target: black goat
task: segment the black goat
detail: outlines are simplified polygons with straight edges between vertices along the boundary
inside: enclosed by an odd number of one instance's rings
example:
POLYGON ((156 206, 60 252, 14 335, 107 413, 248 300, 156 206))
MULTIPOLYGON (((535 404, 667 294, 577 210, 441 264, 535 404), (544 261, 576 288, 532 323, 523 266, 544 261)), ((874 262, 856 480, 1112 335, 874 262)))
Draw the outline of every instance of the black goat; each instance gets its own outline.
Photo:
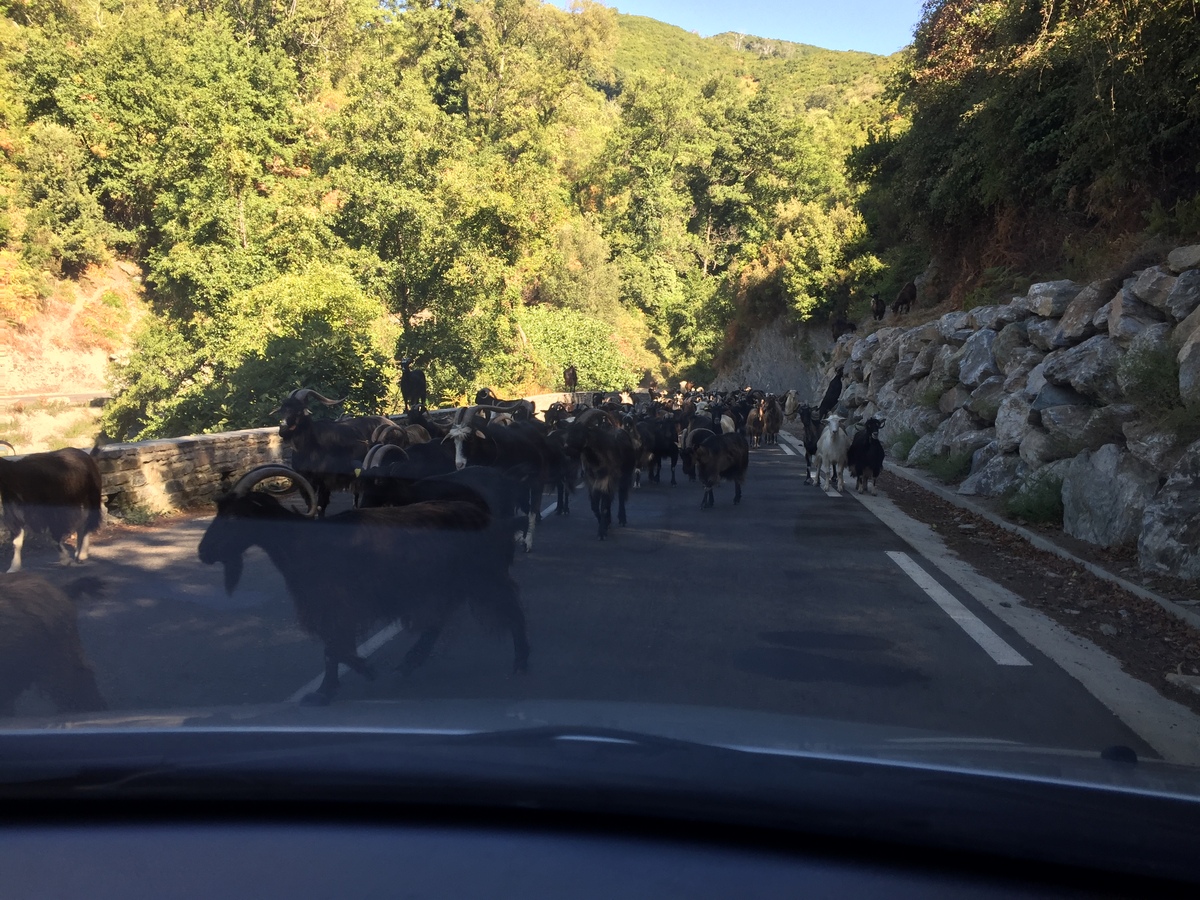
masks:
POLYGON ((803 404, 798 411, 803 429, 803 442, 805 451, 806 473, 806 484, 813 484, 812 463, 817 451, 818 443, 822 429, 820 418, 815 415, 814 410, 807 404, 803 404))
POLYGON ((518 470, 523 473, 522 482, 524 493, 520 506, 527 512, 528 517, 525 532, 525 551, 530 551, 533 545, 535 526, 540 514, 540 504, 545 484, 549 477, 549 453, 545 438, 539 428, 528 422, 515 421, 510 424, 483 423, 478 415, 479 407, 459 410, 458 418, 443 440, 454 444, 456 468, 463 469, 467 464, 495 466, 505 470, 518 470))
POLYGON ((825 394, 818 407, 817 416, 818 423, 823 421, 829 413, 834 411, 840 398, 843 388, 843 367, 839 367, 827 388, 825 394))
POLYGON ((12 715, 15 701, 31 686, 40 689, 63 711, 80 712, 102 710, 107 707, 97 687, 93 671, 85 657, 78 630, 76 608, 72 601, 84 593, 98 593, 102 582, 93 576, 77 579, 61 590, 34 573, 0 574, 0 715, 12 715))
POLYGON ((870 492, 874 494, 878 476, 882 470, 884 459, 884 448, 878 438, 879 431, 887 421, 873 416, 863 424, 852 440, 847 455, 847 467, 856 480, 856 489, 862 494, 870 488, 870 492))
POLYGON ((843 335, 857 331, 857 325, 839 313, 833 321, 831 325, 831 330, 832 338, 836 340, 843 335))
POLYGON ((881 321, 886 314, 887 309, 887 305, 880 297, 878 293, 875 293, 870 296, 871 302, 872 316, 875 321, 881 321))
POLYGON ((244 552, 253 545, 263 549, 284 578, 302 628, 324 642, 325 670, 322 684, 302 702, 326 705, 339 688, 339 663, 371 679, 375 670, 356 651, 356 638, 371 627, 399 620, 406 629, 421 632, 398 668, 408 674, 425 660, 452 613, 465 602, 481 620, 508 628, 513 638, 515 672, 527 671, 529 646, 517 589, 508 572, 512 557, 511 523, 493 520, 480 502, 419 502, 408 506, 350 510, 316 522, 317 498, 314 489, 293 469, 268 464, 245 474, 229 494, 217 500, 217 513, 200 542, 198 556, 204 564, 223 563, 226 590, 232 592, 241 578, 244 552), (252 488, 265 478, 288 476, 304 495, 309 507, 305 514, 289 511, 273 498, 252 488))
POLYGON ((694 455, 697 470, 704 487, 701 509, 714 507, 714 488, 723 480, 731 480, 735 483, 734 505, 740 502, 749 460, 749 447, 744 437, 736 433, 713 435, 695 447, 694 455))
POLYGON ((892 312, 897 315, 910 311, 917 295, 917 289, 914 281, 909 281, 901 289, 892 305, 892 312))
POLYGON ((598 523, 598 535, 601 540, 605 539, 611 523, 611 505, 615 493, 618 503, 618 523, 627 525, 626 504, 633 479, 635 456, 632 440, 613 415, 603 410, 588 410, 578 417, 568 430, 566 438, 566 451, 579 457, 592 509, 598 523))
POLYGON ((782 427, 783 417, 783 411, 777 399, 771 394, 769 394, 760 401, 759 407, 762 424, 763 438, 764 444, 778 444, 778 433, 782 427))
POLYGON ((555 515, 570 515, 570 496, 575 490, 581 476, 581 463, 579 457, 568 452, 566 443, 567 433, 565 429, 559 429, 550 432, 547 438, 549 473, 548 483, 555 487, 557 500, 555 511, 555 515))
MULTIPOLYGON (((3 507, 0 519, 13 535, 13 556, 8 572, 15 573, 21 570, 23 544, 27 530, 47 531, 59 547, 61 561, 64 565, 72 559, 64 540, 74 531, 76 538, 74 558, 78 563, 87 559, 89 535, 101 525, 101 477, 95 460, 83 450, 69 448, 55 451, 30 454, 18 460, 0 459, 0 503, 3 507)), ((6 441, 0 441, 2 445, 15 449, 6 441)))
POLYGON ((401 392, 403 398, 405 411, 415 408, 425 408, 427 404, 428 385, 425 373, 422 369, 411 370, 412 361, 409 357, 401 360, 402 373, 400 382, 401 392))
POLYGON ((349 489, 371 444, 372 435, 382 425, 392 426, 390 420, 377 416, 344 418, 336 421, 314 419, 307 405, 314 399, 329 408, 344 401, 328 399, 313 389, 297 389, 287 397, 276 412, 283 417, 279 430, 280 436, 292 446, 292 466, 316 489, 318 517, 323 517, 332 491, 349 489))
POLYGON ((715 434, 711 420, 704 417, 696 416, 692 427, 684 434, 681 444, 680 453, 683 471, 690 481, 694 481, 698 478, 695 461, 695 450, 702 442, 715 434))
POLYGON ((576 367, 572 365, 564 369, 564 381, 565 391, 573 393, 577 390, 578 378, 576 367))

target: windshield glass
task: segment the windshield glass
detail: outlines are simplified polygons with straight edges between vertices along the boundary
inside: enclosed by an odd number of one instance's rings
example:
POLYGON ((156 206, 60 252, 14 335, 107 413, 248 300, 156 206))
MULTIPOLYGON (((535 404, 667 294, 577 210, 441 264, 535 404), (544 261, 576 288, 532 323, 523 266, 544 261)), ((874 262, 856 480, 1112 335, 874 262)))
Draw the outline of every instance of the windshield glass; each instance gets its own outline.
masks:
POLYGON ((1200 794, 1200 108, 1200 37, 1193 2, 1055 4, 996 0, 843 3, 859 38, 789 3, 747 28, 704 8, 663 21, 589 1, 488 0, 267 3, 7 2, 0 24, 0 506, 0 738, 40 731, 359 729, 460 735, 541 727, 621 742, 633 734, 757 752, 831 754, 1108 784, 1114 763, 1137 762, 1141 788, 1200 794))

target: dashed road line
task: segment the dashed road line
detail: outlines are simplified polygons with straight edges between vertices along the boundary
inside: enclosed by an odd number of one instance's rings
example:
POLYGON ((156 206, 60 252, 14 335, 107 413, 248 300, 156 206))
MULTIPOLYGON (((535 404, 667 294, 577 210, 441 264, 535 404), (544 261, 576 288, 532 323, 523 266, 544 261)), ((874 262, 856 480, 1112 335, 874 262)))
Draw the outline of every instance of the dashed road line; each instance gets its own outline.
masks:
POLYGON ((795 451, 790 448, 786 443, 778 443, 777 446, 787 455, 792 456, 796 455, 795 451))
POLYGON ((906 553, 899 551, 886 551, 886 555, 890 558, 998 664, 1008 666, 1030 666, 1030 662, 1014 649, 935 580, 906 553))

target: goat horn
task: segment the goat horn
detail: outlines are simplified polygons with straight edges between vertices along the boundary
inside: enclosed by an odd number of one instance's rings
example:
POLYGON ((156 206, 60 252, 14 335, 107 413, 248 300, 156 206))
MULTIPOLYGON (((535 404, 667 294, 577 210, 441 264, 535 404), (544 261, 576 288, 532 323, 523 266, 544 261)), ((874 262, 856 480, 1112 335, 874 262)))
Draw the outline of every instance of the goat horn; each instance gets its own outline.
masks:
POLYGON ((235 484, 231 492, 232 495, 241 497, 245 496, 259 483, 271 477, 284 477, 290 479, 304 495, 309 506, 305 514, 309 517, 315 517, 317 510, 317 500, 315 492, 311 484, 299 473, 286 465, 278 464, 266 464, 250 470, 241 477, 235 484))
POLYGON ((3 440, 0 440, 0 445, 6 446, 12 451, 13 455, 17 455, 17 451, 13 445, 7 441, 3 440))
POLYGON ((345 397, 341 400, 333 400, 322 395, 314 389, 303 388, 295 391, 289 396, 288 400, 295 400, 302 403, 308 403, 310 397, 314 397, 324 405, 329 406, 339 405, 344 402, 345 397))

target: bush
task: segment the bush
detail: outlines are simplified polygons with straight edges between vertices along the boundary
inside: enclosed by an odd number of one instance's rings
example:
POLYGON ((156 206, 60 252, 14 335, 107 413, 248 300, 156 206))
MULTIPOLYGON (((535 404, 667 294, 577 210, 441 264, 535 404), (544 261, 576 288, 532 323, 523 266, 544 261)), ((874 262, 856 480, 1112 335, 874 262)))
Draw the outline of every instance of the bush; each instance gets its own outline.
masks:
POLYGON ((1179 391, 1179 367, 1176 354, 1165 348, 1143 348, 1132 350, 1123 358, 1118 369, 1118 381, 1127 399, 1139 407, 1143 420, 1159 431, 1174 435, 1179 443, 1188 444, 1200 437, 1200 417, 1186 408, 1179 391))
POLYGON ((896 457, 900 461, 906 461, 913 447, 920 438, 915 431, 911 429, 905 429, 898 434, 892 444, 896 457))
POLYGON ((969 451, 951 454, 945 454, 932 457, 923 465, 930 473, 943 482, 956 482, 966 477, 970 470, 972 455, 969 451))
POLYGON ((1049 474, 1043 470, 1035 473, 1014 493, 1007 497, 1004 502, 1004 509, 1009 516, 1036 524, 1062 526, 1064 510, 1062 499, 1063 478, 1049 474))
POLYGON ((639 372, 619 351, 612 327, 589 316, 545 306, 521 309, 517 319, 529 342, 529 350, 534 359, 536 380, 545 385, 560 385, 564 368, 573 365, 577 368, 579 390, 618 390, 636 385, 639 379, 639 372))

